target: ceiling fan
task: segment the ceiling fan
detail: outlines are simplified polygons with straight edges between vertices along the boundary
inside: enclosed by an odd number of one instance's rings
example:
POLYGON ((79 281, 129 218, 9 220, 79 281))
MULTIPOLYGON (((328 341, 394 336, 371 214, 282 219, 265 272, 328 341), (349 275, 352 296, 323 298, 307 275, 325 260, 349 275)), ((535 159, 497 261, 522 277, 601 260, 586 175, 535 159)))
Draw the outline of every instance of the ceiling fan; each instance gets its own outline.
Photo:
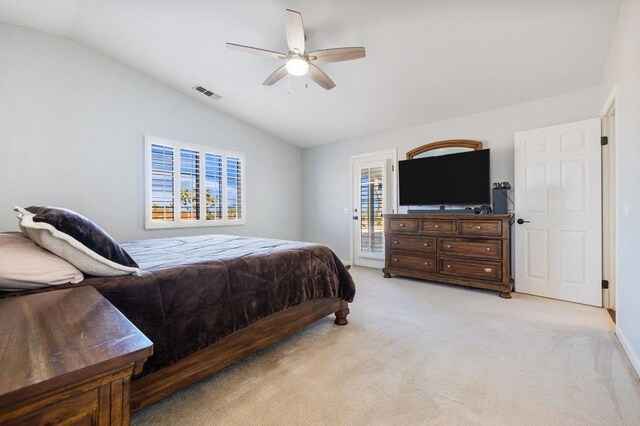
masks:
POLYGON ((286 37, 289 50, 288 54, 281 53, 263 49, 230 43, 225 44, 230 48, 273 58, 286 60, 285 64, 280 67, 264 81, 263 85, 271 86, 288 74, 296 76, 306 75, 317 84, 327 90, 334 88, 336 84, 314 63, 326 63, 346 61, 365 57, 365 47, 347 47, 318 50, 311 52, 305 52, 305 35, 302 16, 299 12, 285 9, 285 21, 286 37))

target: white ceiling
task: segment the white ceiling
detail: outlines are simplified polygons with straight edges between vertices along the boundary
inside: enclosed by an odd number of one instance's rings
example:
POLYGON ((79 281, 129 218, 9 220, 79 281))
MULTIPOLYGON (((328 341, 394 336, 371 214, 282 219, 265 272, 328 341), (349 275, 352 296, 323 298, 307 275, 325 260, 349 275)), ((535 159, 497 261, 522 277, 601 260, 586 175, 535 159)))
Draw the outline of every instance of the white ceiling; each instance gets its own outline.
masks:
POLYGON ((387 131, 528 101, 599 85, 614 30, 620 0, 325 0, 321 1, 285 0, 0 0, 0 21, 68 37, 294 145, 306 147, 387 131), (272 87, 261 86, 262 81, 281 64, 276 60, 226 49, 226 41, 285 52, 284 8, 301 11, 307 32, 307 50, 345 46, 366 46, 368 57, 357 61, 320 65, 338 86, 328 92, 303 78, 291 77, 289 94, 287 77, 272 87), (223 96, 221 101, 208 100, 191 88, 199 83, 223 96))

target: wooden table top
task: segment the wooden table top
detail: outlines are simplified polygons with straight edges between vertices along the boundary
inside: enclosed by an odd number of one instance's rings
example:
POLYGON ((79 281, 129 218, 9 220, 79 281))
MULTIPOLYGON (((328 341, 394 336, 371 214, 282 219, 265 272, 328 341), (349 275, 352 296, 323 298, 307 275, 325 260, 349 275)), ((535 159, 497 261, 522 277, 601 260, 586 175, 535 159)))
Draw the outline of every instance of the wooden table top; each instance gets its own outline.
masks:
POLYGON ((111 371, 133 364, 141 365, 152 353, 152 342, 90 285, 76 288, 60 290, 0 300, 0 407, 111 371))

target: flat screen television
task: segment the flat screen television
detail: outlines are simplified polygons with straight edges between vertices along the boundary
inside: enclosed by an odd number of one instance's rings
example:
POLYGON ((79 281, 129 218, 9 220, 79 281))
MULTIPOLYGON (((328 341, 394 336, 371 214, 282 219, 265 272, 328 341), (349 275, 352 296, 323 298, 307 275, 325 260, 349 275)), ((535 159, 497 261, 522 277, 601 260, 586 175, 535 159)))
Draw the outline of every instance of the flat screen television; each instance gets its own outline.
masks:
POLYGON ((405 206, 430 205, 483 205, 490 204, 490 149, 485 149, 461 153, 399 161, 399 204, 405 206))

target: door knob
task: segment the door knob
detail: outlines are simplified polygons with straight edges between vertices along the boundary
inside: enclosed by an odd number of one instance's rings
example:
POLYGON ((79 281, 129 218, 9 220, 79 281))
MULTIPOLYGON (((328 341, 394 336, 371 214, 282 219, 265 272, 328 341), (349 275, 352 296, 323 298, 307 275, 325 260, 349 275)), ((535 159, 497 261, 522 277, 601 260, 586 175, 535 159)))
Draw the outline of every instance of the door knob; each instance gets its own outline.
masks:
POLYGON ((530 223, 530 221, 526 221, 521 218, 520 217, 517 221, 518 224, 530 223))
POLYGON ((354 215, 353 218, 354 220, 358 220, 359 219, 357 215, 354 215))

